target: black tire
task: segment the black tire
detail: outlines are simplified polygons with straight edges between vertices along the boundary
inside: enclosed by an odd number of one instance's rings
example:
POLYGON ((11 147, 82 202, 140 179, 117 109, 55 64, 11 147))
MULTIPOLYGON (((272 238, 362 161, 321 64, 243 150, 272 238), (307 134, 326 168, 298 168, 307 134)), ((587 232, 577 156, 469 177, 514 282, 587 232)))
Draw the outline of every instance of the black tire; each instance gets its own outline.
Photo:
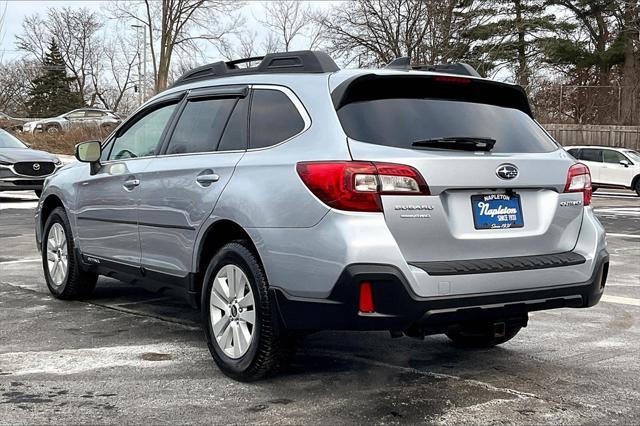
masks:
POLYGON ((470 349, 479 348, 488 348, 505 343, 515 337, 522 328, 518 326, 505 325, 504 335, 495 337, 493 324, 489 323, 482 323, 477 325, 462 327, 447 332, 446 335, 457 346, 470 349))
POLYGON ((592 186, 592 192, 595 193, 599 188, 600 187, 594 186, 592 186))
POLYGON ((225 244, 217 253, 210 262, 205 275, 202 294, 202 320, 209 349, 216 363, 224 374, 236 380, 246 382, 258 380, 275 374, 289 363, 295 350, 294 340, 286 334, 278 320, 268 295, 268 284, 266 276, 258 258, 253 252, 249 243, 239 240, 225 244), (213 332, 210 310, 211 293, 214 279, 220 270, 226 265, 233 265, 241 269, 246 276, 253 293, 255 312, 255 324, 252 330, 252 338, 247 350, 241 357, 235 359, 227 356, 218 343, 213 332))
POLYGON ((85 299, 91 296, 96 285, 98 275, 82 271, 79 263, 75 256, 76 253, 72 235, 71 227, 66 213, 63 208, 59 207, 52 211, 47 219, 43 229, 42 246, 42 258, 44 274, 48 289, 55 298, 67 300, 78 300, 85 299), (56 223, 60 224, 64 230, 68 256, 67 273, 65 279, 60 285, 56 285, 51 277, 47 261, 47 241, 51 227, 56 223))
POLYGON ((640 196, 640 177, 636 179, 635 185, 634 189, 637 195, 640 196))
POLYGON ((34 191, 36 196, 39 198, 40 198, 42 194, 42 190, 36 190, 34 191))
POLYGON ((46 127, 45 132, 49 134, 57 134, 62 132, 62 130, 60 126, 58 125, 48 125, 50 126, 46 127))

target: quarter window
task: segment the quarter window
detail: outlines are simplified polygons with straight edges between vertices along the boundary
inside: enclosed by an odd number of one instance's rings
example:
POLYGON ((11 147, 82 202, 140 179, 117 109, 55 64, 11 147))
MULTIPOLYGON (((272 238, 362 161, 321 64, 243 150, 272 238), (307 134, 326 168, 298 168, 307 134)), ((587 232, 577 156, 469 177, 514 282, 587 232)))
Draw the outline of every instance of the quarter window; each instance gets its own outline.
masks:
POLYGON ((177 154, 210 152, 215 151, 230 114, 238 99, 233 98, 213 98, 211 99, 204 99, 190 100, 185 107, 176 126, 167 150, 167 154, 177 154))
POLYGON ((112 160, 118 160, 155 155, 159 143, 165 128, 175 110, 176 104, 172 104, 163 106, 148 113, 140 118, 123 133, 117 137, 113 145, 109 159, 112 160))
POLYGON ((272 90, 258 89, 253 92, 250 117, 250 148, 261 148, 271 146, 284 141, 301 132, 304 128, 304 122, 297 109, 288 97, 283 92, 276 90, 272 90))

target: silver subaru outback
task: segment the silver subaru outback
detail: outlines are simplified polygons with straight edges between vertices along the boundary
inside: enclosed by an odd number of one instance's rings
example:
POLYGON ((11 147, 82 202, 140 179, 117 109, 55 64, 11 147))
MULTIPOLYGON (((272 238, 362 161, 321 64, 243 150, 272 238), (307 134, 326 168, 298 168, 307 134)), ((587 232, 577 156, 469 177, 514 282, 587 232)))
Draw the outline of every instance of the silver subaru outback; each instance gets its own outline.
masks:
POLYGON ((164 292, 179 293, 201 310, 205 334, 213 358, 225 375, 245 381, 263 378, 287 363, 298 337, 317 330, 389 330, 392 336, 446 334, 457 346, 488 347, 509 341, 527 324, 529 312, 557 308, 582 308, 596 305, 603 294, 609 263, 604 230, 592 212, 590 175, 535 122, 525 93, 521 87, 483 79, 467 64, 413 67, 401 59, 382 69, 340 70, 329 56, 321 52, 301 51, 266 55, 256 67, 240 68, 242 61, 213 63, 189 72, 130 116, 104 143, 88 142, 76 146, 77 163, 67 166, 48 179, 37 211, 36 232, 48 288, 55 297, 66 299, 89 298, 100 274, 164 292))

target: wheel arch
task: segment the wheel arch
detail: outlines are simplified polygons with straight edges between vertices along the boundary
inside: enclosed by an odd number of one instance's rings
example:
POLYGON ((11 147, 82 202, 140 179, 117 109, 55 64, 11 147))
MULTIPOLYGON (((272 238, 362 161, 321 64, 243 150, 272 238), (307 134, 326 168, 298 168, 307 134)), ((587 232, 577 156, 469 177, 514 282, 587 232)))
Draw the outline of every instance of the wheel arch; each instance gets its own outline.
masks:
POLYGON ((49 194, 42 203, 42 207, 40 211, 40 223, 39 225, 41 230, 43 230, 44 225, 51 212, 57 208, 60 207, 66 210, 63 202, 58 196, 54 194, 49 194))
POLYGON ((213 223, 203 232, 197 247, 197 251, 194 257, 195 283, 198 300, 201 292, 204 276, 210 261, 220 248, 228 242, 236 240, 246 240, 250 245, 250 249, 256 256, 262 265, 265 267, 255 243, 247 231, 237 223, 228 219, 220 219, 213 223))

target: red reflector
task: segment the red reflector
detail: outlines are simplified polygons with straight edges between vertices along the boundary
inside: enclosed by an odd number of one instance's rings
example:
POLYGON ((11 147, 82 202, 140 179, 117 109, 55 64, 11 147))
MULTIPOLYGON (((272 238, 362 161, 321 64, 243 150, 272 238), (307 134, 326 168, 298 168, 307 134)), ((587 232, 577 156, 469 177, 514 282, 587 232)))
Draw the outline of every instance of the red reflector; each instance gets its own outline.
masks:
POLYGON ((454 84, 468 84, 472 81, 471 80, 467 78, 454 77, 442 76, 437 76, 433 79, 438 82, 454 84))
POLYGON ((359 303, 359 311, 362 313, 371 313, 375 312, 375 309, 373 301, 371 282, 360 282, 359 303))

